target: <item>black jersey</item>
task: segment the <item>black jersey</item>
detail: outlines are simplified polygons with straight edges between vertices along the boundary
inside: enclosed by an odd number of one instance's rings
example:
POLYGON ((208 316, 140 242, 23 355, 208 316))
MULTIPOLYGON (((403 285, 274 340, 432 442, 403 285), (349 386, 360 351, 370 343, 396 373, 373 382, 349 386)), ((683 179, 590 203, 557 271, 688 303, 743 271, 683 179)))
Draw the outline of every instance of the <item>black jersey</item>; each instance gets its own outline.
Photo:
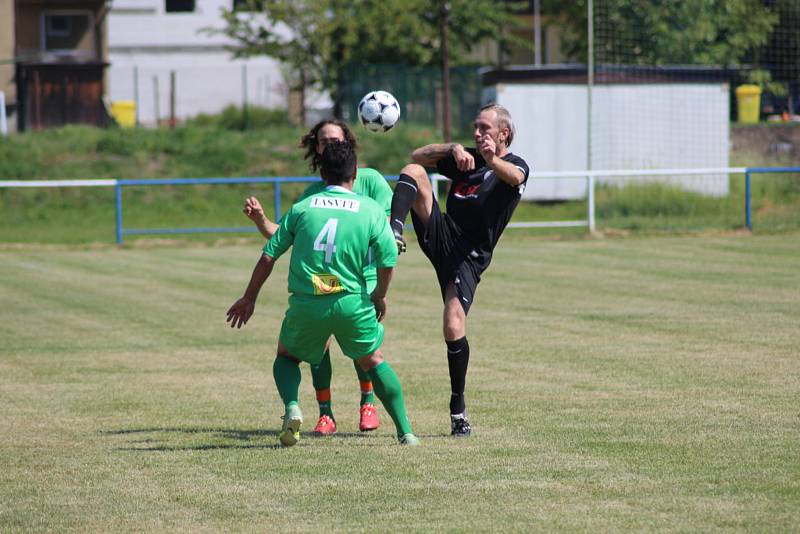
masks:
POLYGON ((492 169, 488 167, 482 155, 473 147, 465 150, 475 158, 475 169, 471 171, 462 171, 457 168, 455 158, 451 155, 437 162, 437 172, 453 180, 447 200, 447 214, 461 231, 461 235, 469 241, 481 254, 489 257, 518 204, 530 173, 528 166, 522 158, 509 152, 502 159, 513 164, 523 172, 524 180, 520 186, 511 186, 497 177, 492 169))

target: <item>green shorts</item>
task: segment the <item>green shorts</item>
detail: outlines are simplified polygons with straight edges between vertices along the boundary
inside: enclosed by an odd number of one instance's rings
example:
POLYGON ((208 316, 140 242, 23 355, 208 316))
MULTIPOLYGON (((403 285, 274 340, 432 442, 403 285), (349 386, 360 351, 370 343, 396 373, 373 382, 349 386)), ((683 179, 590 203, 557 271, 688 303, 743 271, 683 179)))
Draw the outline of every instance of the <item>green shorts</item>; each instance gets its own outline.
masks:
POLYGON ((333 295, 320 296, 302 295, 291 295, 280 333, 280 341, 293 357, 315 365, 321 361, 327 341, 332 334, 345 355, 354 360, 370 355, 382 345, 384 332, 383 327, 377 320, 376 311, 368 295, 348 293, 341 293, 333 295))

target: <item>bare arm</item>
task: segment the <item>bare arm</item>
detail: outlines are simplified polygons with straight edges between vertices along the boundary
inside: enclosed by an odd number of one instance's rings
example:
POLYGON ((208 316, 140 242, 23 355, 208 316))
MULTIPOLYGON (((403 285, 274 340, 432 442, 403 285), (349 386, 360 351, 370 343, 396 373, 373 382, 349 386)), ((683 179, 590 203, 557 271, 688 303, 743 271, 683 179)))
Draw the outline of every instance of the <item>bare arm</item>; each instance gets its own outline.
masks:
POLYGON ((465 150, 463 146, 457 143, 449 143, 447 144, 432 144, 421 147, 412 152, 411 157, 412 161, 423 166, 430 167, 435 167, 438 161, 452 155, 455 159, 458 169, 466 171, 474 169, 474 158, 465 150))
POLYGON ((385 316, 387 312, 387 307, 386 296, 393 273, 394 268, 388 267, 390 268, 377 268, 377 286, 371 295, 371 299, 375 307, 378 321, 381 321, 385 316))
POLYGON ((256 197, 248 197, 245 201, 243 211, 247 217, 251 219, 256 225, 260 233, 267 239, 271 239, 272 235, 276 232, 279 226, 267 218, 260 203, 256 197))
POLYGON ((478 149, 489 167, 494 171, 497 177, 512 187, 516 187, 522 184, 525 180, 524 173, 516 166, 512 163, 506 161, 495 154, 496 146, 490 136, 485 136, 479 145, 478 149))
POLYGON ((274 259, 266 254, 262 254, 254 269, 249 283, 243 296, 232 305, 227 312, 227 320, 230 324, 231 328, 241 328, 249 319, 252 315, 254 311, 256 301, 261 288, 269 277, 273 269, 274 263, 274 259))
POLYGON ((493 162, 488 166, 494 170, 496 176, 506 183, 514 187, 521 185, 525 180, 524 173, 515 165, 500 158, 495 157, 493 162))

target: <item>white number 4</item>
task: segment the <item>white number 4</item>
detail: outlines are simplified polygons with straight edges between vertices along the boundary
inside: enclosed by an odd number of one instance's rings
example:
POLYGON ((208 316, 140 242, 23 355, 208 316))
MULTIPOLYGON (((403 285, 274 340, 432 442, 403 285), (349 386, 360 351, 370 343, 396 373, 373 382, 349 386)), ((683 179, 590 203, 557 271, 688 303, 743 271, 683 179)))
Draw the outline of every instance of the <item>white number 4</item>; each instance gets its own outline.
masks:
POLYGON ((316 238, 313 247, 315 251, 321 251, 325 252, 325 263, 331 263, 333 255, 336 251, 336 247, 334 244, 338 220, 338 219, 330 217, 316 238))

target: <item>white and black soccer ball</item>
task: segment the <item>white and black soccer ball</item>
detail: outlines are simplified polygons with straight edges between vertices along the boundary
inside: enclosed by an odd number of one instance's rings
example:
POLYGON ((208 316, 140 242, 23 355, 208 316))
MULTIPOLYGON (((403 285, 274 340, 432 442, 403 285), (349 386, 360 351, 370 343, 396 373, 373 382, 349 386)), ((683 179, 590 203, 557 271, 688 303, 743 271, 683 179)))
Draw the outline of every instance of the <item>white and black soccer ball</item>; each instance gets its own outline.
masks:
POLYGON ((358 106, 358 114, 361 124, 369 130, 373 132, 385 132, 391 129, 396 124, 400 117, 400 107, 398 102, 393 95, 385 91, 378 90, 370 92, 362 98, 358 106))

